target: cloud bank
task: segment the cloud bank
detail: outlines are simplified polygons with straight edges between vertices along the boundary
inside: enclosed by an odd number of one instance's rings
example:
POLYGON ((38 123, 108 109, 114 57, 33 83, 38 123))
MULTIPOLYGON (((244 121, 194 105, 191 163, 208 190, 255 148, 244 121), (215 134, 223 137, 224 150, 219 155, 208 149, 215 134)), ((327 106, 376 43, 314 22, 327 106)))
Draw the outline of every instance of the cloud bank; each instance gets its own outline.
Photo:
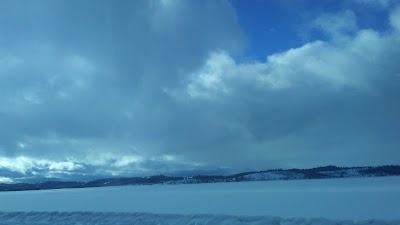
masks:
POLYGON ((310 167, 328 164, 353 165, 399 164, 399 127, 400 106, 397 102, 400 95, 400 8, 385 6, 389 28, 382 31, 361 27, 357 24, 357 15, 350 9, 322 14, 309 23, 312 30, 324 33, 328 39, 310 41, 301 46, 267 56, 265 61, 240 60, 240 55, 246 44, 246 37, 241 28, 234 7, 228 1, 95 1, 42 1, 24 4, 18 1, 6 3, 0 10, 0 159, 1 181, 8 182, 12 179, 42 178, 87 179, 93 177, 164 174, 220 173, 281 167, 310 167))

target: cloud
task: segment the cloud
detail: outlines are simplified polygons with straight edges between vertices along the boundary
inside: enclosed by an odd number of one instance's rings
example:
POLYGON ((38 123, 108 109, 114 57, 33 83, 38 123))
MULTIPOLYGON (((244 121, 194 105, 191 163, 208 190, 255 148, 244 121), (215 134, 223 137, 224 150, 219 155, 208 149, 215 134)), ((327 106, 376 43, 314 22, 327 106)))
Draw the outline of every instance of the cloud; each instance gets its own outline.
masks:
POLYGON ((20 173, 22 175, 32 174, 34 175, 40 171, 44 171, 45 173, 53 171, 71 171, 80 170, 84 169, 84 166, 70 161, 55 161, 37 158, 26 157, 24 156, 17 157, 0 157, 0 169, 7 170, 14 172, 20 173))
POLYGON ((49 165, 49 170, 56 171, 70 171, 79 170, 85 168, 81 165, 77 164, 73 162, 54 162, 49 165))
POLYGON ((49 161, 45 160, 33 160, 30 158, 21 156, 13 159, 2 157, 0 159, 0 168, 5 168, 15 172, 19 172, 20 173, 25 174, 30 170, 33 168, 42 168, 46 167, 49 163, 49 161))
MULTIPOLYGON (((210 54, 203 66, 189 75, 190 79, 182 90, 169 90, 168 93, 179 102, 204 104, 202 109, 211 108, 215 117, 213 121, 223 124, 219 131, 226 133, 235 129, 231 142, 237 144, 237 148, 231 146, 227 148, 231 155, 237 155, 237 159, 232 165, 239 164, 244 154, 252 155, 247 157, 254 163, 262 164, 264 160, 280 161, 284 158, 290 163, 286 165, 300 166, 309 158, 318 157, 321 161, 313 165, 332 162, 339 164, 356 164, 362 161, 367 164, 397 163, 389 158, 397 156, 395 135, 388 135, 396 130, 399 124, 394 114, 400 113, 396 100, 399 95, 400 80, 399 76, 400 68, 396 60, 400 57, 400 40, 396 29, 380 32, 369 29, 358 29, 356 24, 347 21, 354 21, 354 14, 349 11, 342 13, 325 15, 316 20, 320 26, 331 38, 326 41, 315 41, 307 43, 300 47, 268 56, 267 62, 237 62, 228 53, 219 50, 210 54), (337 27, 327 26, 332 22, 337 27), (330 22, 325 26, 325 20, 330 22)), ((395 18, 397 14, 396 10, 390 14, 390 18, 395 18)), ((228 158, 225 163, 230 163, 228 158)))
MULTIPOLYGON (((217 97, 233 95, 235 91, 248 91, 241 86, 248 84, 250 88, 257 88, 261 90, 278 90, 300 88, 312 88, 317 90, 321 88, 340 90, 346 88, 367 92, 378 91, 377 80, 392 81, 397 79, 398 67, 395 58, 399 53, 399 49, 392 46, 397 46, 399 42, 396 25, 398 9, 395 9, 390 15, 390 19, 393 29, 388 33, 380 32, 370 29, 359 29, 355 20, 355 14, 349 10, 338 13, 324 14, 313 21, 315 28, 324 31, 331 38, 325 42, 319 40, 307 43, 300 47, 291 49, 286 51, 268 56, 266 63, 250 62, 238 63, 226 52, 219 50, 211 53, 202 67, 190 75, 190 80, 185 90, 186 94, 193 98, 215 99, 217 97)), ((174 91, 170 91, 170 95, 174 95, 174 91)))
POLYGON ((397 31, 395 32, 399 32, 400 30, 400 6, 396 7, 390 15, 390 23, 392 27, 397 31))
MULTIPOLYGON (((399 42, 397 34, 393 33, 387 35, 371 30, 360 30, 346 42, 341 43, 318 41, 308 43, 298 48, 292 49, 285 52, 268 56, 267 62, 263 63, 258 62, 252 63, 236 63, 234 59, 225 52, 219 51, 212 53, 203 67, 191 75, 192 79, 185 89, 187 95, 192 98, 212 98, 225 95, 233 95, 235 91, 248 91, 245 89, 241 89, 243 84, 248 83, 254 88, 262 90, 284 90, 298 88, 311 88, 319 92, 321 88, 328 90, 335 91, 347 88, 372 94, 372 91, 382 91, 376 81, 382 80, 382 82, 393 81, 398 82, 396 58, 399 50, 395 47, 399 42)), ((237 95, 246 93, 236 93, 237 95)))
POLYGON ((148 176, 156 174, 175 175, 187 175, 199 172, 203 174, 208 174, 221 173, 225 172, 223 168, 209 168, 205 165, 198 163, 188 161, 185 157, 174 155, 164 155, 147 158, 135 155, 125 155, 105 153, 101 153, 96 156, 89 156, 84 159, 71 158, 66 161, 44 160, 42 156, 41 158, 25 157, 21 156, 17 157, 0 157, 0 172, 3 176, 0 181, 7 182, 28 182, 37 181, 43 179, 83 180, 89 180, 114 176, 148 176))
POLYGON ((36 4, 23 6, 16 4, 4 5, 3 10, 13 11, 12 14, 1 13, 3 18, 9 15, 16 17, 14 25, 2 19, 3 29, 11 38, 5 38, 2 46, 1 67, 3 81, 0 85, 1 93, 1 118, 5 123, 8 130, 2 129, 4 139, 2 150, 10 153, 14 151, 16 142, 25 139, 49 139, 53 136, 66 139, 100 137, 124 130, 132 125, 126 125, 125 119, 138 114, 145 114, 158 104, 163 98, 160 86, 174 85, 179 70, 187 70, 199 64, 210 48, 240 49, 242 41, 241 32, 235 20, 235 14, 230 4, 224 1, 184 2, 169 3, 154 1, 146 1, 111 3, 107 1, 102 1, 95 4, 72 2, 61 2, 48 4, 44 1, 36 4), (37 16, 39 21, 32 21, 33 26, 39 26, 38 33, 24 28, 28 26, 29 21, 37 16), (77 9, 72 20, 64 20, 73 12, 69 8, 77 9), (207 39, 202 38, 207 31, 207 39), (22 29, 27 33, 21 34, 22 29), (42 11, 51 12, 42 14, 42 11))
POLYGON ((374 7, 385 8, 385 9, 390 7, 390 6, 394 4, 392 3, 395 1, 389 0, 358 0, 354 2, 364 4, 370 5, 374 7))
POLYGON ((336 13, 327 13, 320 16, 314 20, 313 25, 315 28, 320 29, 328 35, 335 38, 341 38, 358 30, 358 27, 355 14, 351 10, 347 10, 342 12, 336 13))
POLYGON ((151 168, 143 169, 143 162, 156 167, 167 161, 172 165, 169 170, 165 164, 164 171, 184 170, 172 160, 149 160, 157 156, 169 155, 160 150, 157 136, 164 135, 174 122, 174 107, 161 89, 175 87, 183 71, 189 71, 201 64, 209 49, 222 48, 237 53, 242 49, 245 40, 237 21, 233 7, 227 1, 138 1, 132 2, 90 1, 86 2, 74 1, 51 2, 44 0, 31 4, 6 3, 0 10, 0 32, 5 35, 0 36, 0 70, 1 74, 0 91, 0 152, 2 168, 16 176, 29 175, 32 171, 41 175, 49 175, 44 170, 50 170, 58 176, 65 176, 61 172, 76 172, 97 174, 124 173, 139 174, 145 170, 157 173, 151 168), (115 156, 103 158, 111 152, 115 156), (112 165, 105 165, 98 162, 108 162, 112 165))
POLYGON ((13 183, 13 179, 6 177, 0 177, 0 184, 3 183, 13 183))
POLYGON ((311 41, 301 46, 267 56, 265 62, 246 60, 241 56, 246 40, 233 7, 228 1, 95 1, 41 1, 24 5, 14 3, 5 4, 0 10, 0 34, 0 51, 0 173, 11 179, 36 179, 41 177, 75 179, 90 179, 95 177, 167 174, 222 173, 247 170, 297 166, 308 167, 326 164, 354 165, 398 163, 398 138, 395 131, 400 127, 397 117, 400 112, 398 105, 400 70, 396 60, 399 56, 398 9, 393 10, 388 16, 391 26, 383 31, 361 28, 357 22, 357 13, 346 9, 333 13, 325 13, 310 22, 311 26, 326 35, 328 39, 311 41))

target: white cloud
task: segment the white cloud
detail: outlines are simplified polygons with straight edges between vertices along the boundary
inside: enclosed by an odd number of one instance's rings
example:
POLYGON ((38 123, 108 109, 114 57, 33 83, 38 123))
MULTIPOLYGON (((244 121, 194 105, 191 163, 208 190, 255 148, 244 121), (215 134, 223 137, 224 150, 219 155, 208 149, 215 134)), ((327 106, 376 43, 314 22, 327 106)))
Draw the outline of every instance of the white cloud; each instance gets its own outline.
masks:
POLYGON ((14 56, 1 56, 0 54, 0 71, 3 73, 0 75, 4 76, 7 75, 6 70, 8 69, 12 69, 22 65, 24 62, 24 60, 22 58, 14 56))
POLYGON ((70 161, 57 161, 41 159, 23 156, 19 156, 17 157, 0 157, 0 168, 19 173, 24 174, 30 173, 43 170, 47 172, 48 171, 70 171, 79 170, 85 168, 81 165, 70 161))
MULTIPOLYGON (((24 60, 14 57, 2 60, 0 57, 0 70, 2 72, 4 83, 0 83, 0 98, 3 103, 0 107, 3 107, 2 112, 13 114, 23 113, 33 107, 45 107, 59 103, 66 100, 73 101, 79 95, 91 88, 93 84, 93 76, 97 71, 94 64, 88 58, 78 54, 74 54, 63 56, 62 49, 52 46, 50 51, 40 49, 38 55, 32 56, 30 52, 26 53, 24 60), (49 62, 51 66, 47 65, 49 62)), ((33 53, 36 48, 31 48, 33 53)))
POLYGON ((374 7, 387 8, 392 5, 394 1, 392 0, 357 0, 354 2, 370 5, 374 7))
POLYGON ((220 51, 211 54, 203 68, 199 71, 191 75, 193 82, 189 84, 187 88, 187 92, 191 97, 196 98, 207 98, 211 99, 215 97, 215 93, 227 94, 231 93, 224 82, 226 75, 230 75, 234 76, 236 74, 231 74, 235 72, 230 69, 235 67, 235 63, 233 59, 225 52, 220 51))
POLYGON ((0 168, 4 168, 13 171, 25 174, 30 170, 34 169, 32 168, 38 169, 42 169, 46 167, 50 162, 51 161, 40 159, 35 159, 28 157, 20 156, 18 157, 12 158, 4 157, 0 157, 0 168))
POLYGON ((115 163, 113 164, 117 167, 123 167, 127 166, 131 164, 140 163, 144 161, 143 157, 134 155, 127 155, 119 158, 115 158, 115 163))
MULTIPOLYGON (((263 63, 258 62, 250 63, 236 63, 234 59, 225 52, 219 51, 210 54, 204 66, 190 75, 192 78, 186 88, 187 95, 192 98, 204 98, 211 99, 228 95, 233 93, 240 94, 243 83, 251 83, 253 87, 262 88, 266 90, 277 90, 293 88, 312 88, 316 89, 323 88, 333 89, 350 88, 360 91, 375 91, 376 80, 385 79, 396 79, 396 75, 393 71, 397 65, 395 56, 399 56, 400 40, 396 34, 386 34, 371 30, 358 30, 345 41, 339 43, 332 41, 314 41, 288 51, 268 56, 267 61, 263 63), (388 54, 396 54, 389 58, 388 54)), ((338 25, 327 31, 339 38, 347 35, 342 32, 342 25, 347 24, 347 19, 338 22, 330 16, 331 22, 338 25)), ((392 21, 396 21, 397 11, 391 15, 392 21)), ((352 31, 356 28, 352 26, 352 31)))
POLYGON ((24 148, 28 146, 26 144, 22 142, 18 142, 17 144, 19 148, 23 149, 24 148))
MULTIPOLYGON (((394 117, 387 114, 400 111, 394 102, 400 88, 400 67, 398 61, 400 57, 400 35, 392 29, 381 31, 358 28, 353 14, 349 11, 343 13, 323 15, 324 20, 318 20, 320 24, 332 38, 325 41, 316 40, 295 48, 268 56, 266 62, 238 61, 230 54, 221 50, 212 51, 202 65, 188 75, 187 83, 179 88, 165 91, 173 98, 185 103, 191 109, 199 110, 205 118, 198 115, 198 121, 205 122, 205 126, 195 126, 191 129, 202 128, 206 130, 199 134, 210 144, 201 149, 209 155, 197 154, 193 157, 205 158, 210 161, 219 157, 224 158, 228 154, 236 156, 223 161, 224 165, 236 165, 241 163, 240 158, 248 158, 265 166, 265 161, 274 162, 307 161, 307 158, 320 157, 330 153, 329 160, 343 162, 347 150, 353 155, 348 159, 370 155, 379 156, 369 161, 392 162, 390 155, 395 155, 393 147, 388 147, 384 153, 373 145, 381 140, 386 144, 389 136, 381 137, 381 135, 399 124, 394 117), (358 140, 370 139, 368 147, 358 140), (214 148, 213 143, 225 143, 218 146, 214 148), (336 26, 329 27, 329 21, 336 26), (231 143, 226 145, 225 138, 231 143), (374 129, 378 125, 382 130, 374 129), (207 123, 210 116, 212 122, 207 123), (229 153, 223 154, 228 149, 229 153), (209 132, 211 137, 207 139, 209 132), (208 151, 204 148, 213 149, 208 151)), ((396 11, 391 14, 394 19, 396 11)), ((347 159, 348 165, 353 163, 347 159)))
MULTIPOLYGON (((44 21, 36 22, 36 12, 13 9, 17 15, 8 21, 16 29, 10 29, 5 50, 0 53, 0 125, 0 155, 9 155, 0 159, 0 168, 10 171, 38 176, 48 173, 69 175, 86 172, 90 174, 153 174, 189 169, 230 166, 238 168, 254 163, 259 165, 296 160, 310 162, 294 152, 298 150, 317 149, 313 144, 327 141, 322 138, 313 138, 321 134, 328 136, 335 132, 340 136, 347 129, 359 134, 367 130, 382 132, 394 122, 382 111, 397 112, 391 101, 396 92, 394 85, 399 84, 399 38, 394 30, 380 31, 359 29, 356 16, 352 11, 324 14, 313 22, 312 26, 325 32, 331 39, 324 41, 312 41, 301 46, 268 56, 266 61, 260 62, 237 60, 244 38, 234 10, 228 1, 167 1, 115 1, 108 5, 79 2, 79 7, 70 7, 70 1, 58 1, 53 4, 42 4, 44 21), (369 116, 365 126, 382 126, 376 129, 340 127, 329 131, 338 124, 350 124, 359 118, 360 114, 369 116), (65 9, 74 9, 74 18, 65 21, 65 9), (40 30, 30 33, 26 27, 36 23, 40 30), (370 112, 372 108, 383 110, 374 114, 370 112), (316 124, 322 123, 319 129, 311 129, 316 124), (180 101, 171 101, 166 93, 180 101), (314 134, 307 137, 304 130, 314 134), (354 114, 350 119, 345 117, 354 114)), ((393 11, 391 18, 392 29, 398 29, 398 11, 393 11)), ((321 144, 321 156, 331 149, 321 144)), ((354 143, 343 137, 340 143, 354 143)))
POLYGON ((392 12, 390 15, 390 23, 393 28, 398 32, 400 32, 400 6, 397 6, 392 12))
MULTIPOLYGON (((95 68, 92 62, 90 62, 88 58, 81 55, 70 55, 72 56, 68 56, 65 60, 66 62, 66 66, 73 70, 74 72, 75 70, 79 71, 78 76, 81 76, 81 74, 88 75, 92 74, 95 72, 95 68)), ((75 74, 70 74, 73 75, 75 74)))
POLYGON ((314 20, 313 25, 314 27, 322 30, 328 35, 333 38, 338 39, 343 39, 348 35, 358 30, 358 27, 355 14, 351 10, 347 10, 337 13, 328 13, 321 15, 316 19, 314 20))
POLYGON ((13 183, 14 181, 14 180, 8 177, 0 177, 0 184, 3 183, 13 183))
POLYGON ((48 167, 49 170, 54 171, 70 171, 79 170, 85 168, 81 165, 77 164, 73 162, 69 162, 65 161, 66 162, 51 162, 49 166, 48 167))

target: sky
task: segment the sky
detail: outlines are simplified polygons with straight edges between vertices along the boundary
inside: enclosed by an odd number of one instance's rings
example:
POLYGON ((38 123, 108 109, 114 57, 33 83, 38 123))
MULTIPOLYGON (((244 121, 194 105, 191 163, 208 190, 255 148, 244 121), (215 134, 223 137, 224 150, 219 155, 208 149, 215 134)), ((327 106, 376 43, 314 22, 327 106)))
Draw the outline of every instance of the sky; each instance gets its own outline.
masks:
POLYGON ((87 180, 104 177, 125 176, 220 174, 279 168, 307 168, 326 165, 349 166, 368 166, 400 164, 400 62, 400 2, 393 0, 294 0, 247 1, 237 0, 140 0, 134 1, 82 0, 0 0, 0 183, 46 180, 87 180))

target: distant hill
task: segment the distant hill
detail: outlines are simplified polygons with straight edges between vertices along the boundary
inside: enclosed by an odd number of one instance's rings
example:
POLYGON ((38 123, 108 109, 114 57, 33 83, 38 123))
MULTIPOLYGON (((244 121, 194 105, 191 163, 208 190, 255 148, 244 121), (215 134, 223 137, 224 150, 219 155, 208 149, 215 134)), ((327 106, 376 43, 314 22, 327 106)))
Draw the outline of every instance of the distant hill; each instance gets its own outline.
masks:
POLYGON ((177 177, 158 175, 159 176, 141 177, 117 178, 100 179, 87 182, 55 181, 51 181, 31 183, 0 184, 0 191, 13 191, 36 190, 71 188, 103 187, 110 186, 139 185, 166 184, 164 185, 179 184, 208 183, 225 182, 237 182, 260 181, 283 180, 316 179, 349 178, 352 177, 368 177, 391 176, 400 176, 400 166, 389 165, 391 166, 363 167, 343 167, 329 166, 307 169, 290 169, 286 170, 280 169, 248 172, 230 175, 224 175, 210 176, 202 175, 187 177, 177 177))

